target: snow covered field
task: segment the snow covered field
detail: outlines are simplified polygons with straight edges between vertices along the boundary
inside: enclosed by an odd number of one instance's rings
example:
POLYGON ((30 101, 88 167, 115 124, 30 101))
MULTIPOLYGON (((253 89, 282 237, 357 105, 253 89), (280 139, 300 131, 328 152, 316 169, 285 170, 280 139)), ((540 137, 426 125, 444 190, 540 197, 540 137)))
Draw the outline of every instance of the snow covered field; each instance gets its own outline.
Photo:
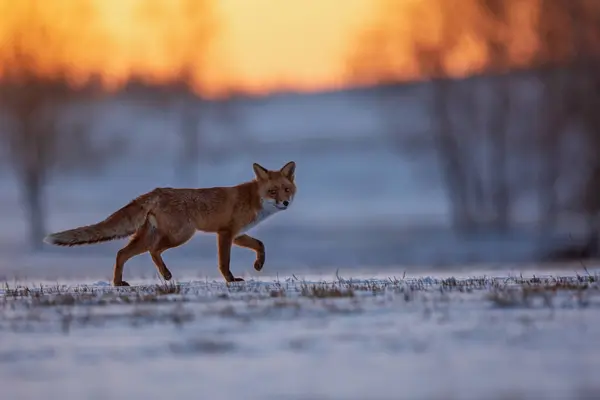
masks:
POLYGON ((600 335, 600 294, 598 280, 600 269, 554 272, 550 275, 539 271, 494 278, 478 275, 439 274, 437 278, 391 275, 320 276, 267 277, 229 286, 209 279, 184 281, 177 285, 156 285, 154 281, 137 280, 137 288, 111 288, 107 282, 8 282, 0 292, 0 375, 2 379, 2 399, 54 398, 65 399, 169 398, 330 400, 335 399, 578 399, 598 397, 600 390, 597 374, 600 362, 597 340, 600 335))

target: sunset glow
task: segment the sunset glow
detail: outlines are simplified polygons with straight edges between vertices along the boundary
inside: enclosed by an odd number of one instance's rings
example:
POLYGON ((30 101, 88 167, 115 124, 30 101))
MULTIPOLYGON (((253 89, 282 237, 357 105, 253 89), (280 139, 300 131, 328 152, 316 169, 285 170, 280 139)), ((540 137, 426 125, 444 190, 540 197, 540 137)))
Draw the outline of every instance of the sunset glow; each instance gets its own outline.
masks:
MULTIPOLYGON (((280 87, 308 90, 341 85, 344 58, 353 34, 374 6, 371 0, 309 0, 301 2, 287 2, 276 0, 220 0, 213 3, 217 30, 208 58, 197 63, 196 77, 209 92, 216 92, 231 87, 255 91, 264 91, 280 87)), ((187 20, 182 12, 180 0, 155 1, 151 0, 91 0, 93 19, 89 19, 86 11, 76 7, 74 0, 54 0, 50 2, 37 2, 38 12, 64 35, 70 64, 79 76, 99 72, 107 84, 116 85, 135 74, 157 79, 167 79, 177 73, 183 61, 183 50, 178 53, 178 46, 192 48, 194 44, 185 39, 184 29, 189 29, 195 20, 187 20), (143 7, 150 7, 153 2, 157 8, 154 20, 142 20, 143 7), (83 13, 85 21, 78 15, 83 13)), ((13 12, 2 13, 6 23, 20 13, 12 0, 0 0, 0 11, 12 7, 13 12)), ((39 45, 39 53, 43 53, 45 46, 39 45)))
MULTIPOLYGON (((408 12, 424 4, 421 0, 319 0, 307 0, 300 2, 273 0, 56 0, 49 1, 30 0, 0 0, 0 45, 5 45, 8 32, 16 26, 27 36, 26 49, 36 55, 37 68, 44 70, 61 67, 69 70, 70 78, 76 81, 84 80, 92 74, 98 74, 108 87, 117 87, 133 75, 156 81, 170 80, 187 67, 198 87, 207 93, 214 94, 232 89, 256 92, 265 92, 277 89, 312 90, 341 87, 358 82, 349 80, 346 63, 360 31, 386 11, 385 4, 394 6, 393 15, 389 19, 401 30, 395 37, 406 42, 394 44, 397 62, 392 68, 414 78, 415 66, 410 47, 405 38, 416 32, 421 37, 435 37, 437 16, 429 7, 421 7, 418 14, 408 12), (51 30, 52 37, 43 36, 51 30), (211 40, 204 40, 207 36, 207 28, 211 40), (415 14, 423 17, 415 21, 415 14)), ((451 71, 459 73, 481 64, 482 55, 475 44, 466 42, 451 61, 451 71)), ((381 52, 374 50, 375 57, 381 52)))

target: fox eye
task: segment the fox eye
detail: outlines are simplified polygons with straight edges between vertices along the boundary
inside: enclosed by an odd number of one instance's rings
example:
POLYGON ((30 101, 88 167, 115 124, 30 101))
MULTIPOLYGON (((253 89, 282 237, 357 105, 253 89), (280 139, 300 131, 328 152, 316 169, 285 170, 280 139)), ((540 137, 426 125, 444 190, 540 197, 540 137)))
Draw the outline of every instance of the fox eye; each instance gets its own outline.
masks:
POLYGON ((286 187, 284 190, 287 194, 290 190, 290 189, 286 187))
POLYGON ((274 189, 270 189, 269 191, 268 189, 268 194, 272 195, 276 195, 277 191, 274 189))

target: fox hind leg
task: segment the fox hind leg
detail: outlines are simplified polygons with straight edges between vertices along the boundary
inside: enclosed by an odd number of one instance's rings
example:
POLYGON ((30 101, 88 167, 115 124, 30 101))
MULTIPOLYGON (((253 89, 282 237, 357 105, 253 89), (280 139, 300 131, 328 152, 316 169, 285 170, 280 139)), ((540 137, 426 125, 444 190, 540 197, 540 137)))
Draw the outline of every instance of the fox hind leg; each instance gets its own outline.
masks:
POLYGON ((125 263, 130 259, 149 250, 148 235, 149 233, 147 223, 142 228, 135 233, 128 244, 123 248, 118 251, 114 268, 113 277, 113 286, 131 286, 125 281, 123 281, 123 272, 125 263))
POLYGON ((162 257, 162 253, 166 250, 180 246, 190 240, 196 231, 191 227, 188 229, 182 229, 175 234, 167 235, 157 231, 156 232, 153 243, 149 251, 153 261, 162 277, 168 281, 172 278, 172 274, 167 267, 162 257))
POLYGON ((161 255, 166 250, 173 247, 168 237, 158 232, 157 231, 153 241, 153 244, 149 252, 154 263, 158 271, 163 278, 168 281, 172 278, 172 274, 166 265, 161 255))
POLYGON ((170 272, 161 256, 162 252, 154 251, 150 251, 150 254, 152 259, 158 270, 158 271, 165 280, 168 281, 172 279, 172 273, 170 272))

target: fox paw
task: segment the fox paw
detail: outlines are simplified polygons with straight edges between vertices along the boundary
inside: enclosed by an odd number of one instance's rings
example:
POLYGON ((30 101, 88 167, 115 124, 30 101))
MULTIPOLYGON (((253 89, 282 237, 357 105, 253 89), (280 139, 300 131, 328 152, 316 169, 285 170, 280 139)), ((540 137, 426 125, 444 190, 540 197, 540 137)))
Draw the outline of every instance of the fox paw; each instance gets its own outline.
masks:
POLYGON ((233 282, 244 282, 244 279, 237 277, 233 277, 233 276, 230 278, 226 279, 227 284, 228 283, 233 282))
POLYGON ((256 259, 256 261, 254 263, 254 269, 257 271, 261 271, 264 265, 264 260, 262 259, 256 259))
POLYGON ((113 281, 113 286, 117 287, 120 286, 127 286, 127 287, 131 285, 128 282, 124 281, 115 281, 114 283, 113 281))
POLYGON ((168 281, 172 279, 172 273, 168 270, 164 272, 163 277, 166 281, 168 281))

